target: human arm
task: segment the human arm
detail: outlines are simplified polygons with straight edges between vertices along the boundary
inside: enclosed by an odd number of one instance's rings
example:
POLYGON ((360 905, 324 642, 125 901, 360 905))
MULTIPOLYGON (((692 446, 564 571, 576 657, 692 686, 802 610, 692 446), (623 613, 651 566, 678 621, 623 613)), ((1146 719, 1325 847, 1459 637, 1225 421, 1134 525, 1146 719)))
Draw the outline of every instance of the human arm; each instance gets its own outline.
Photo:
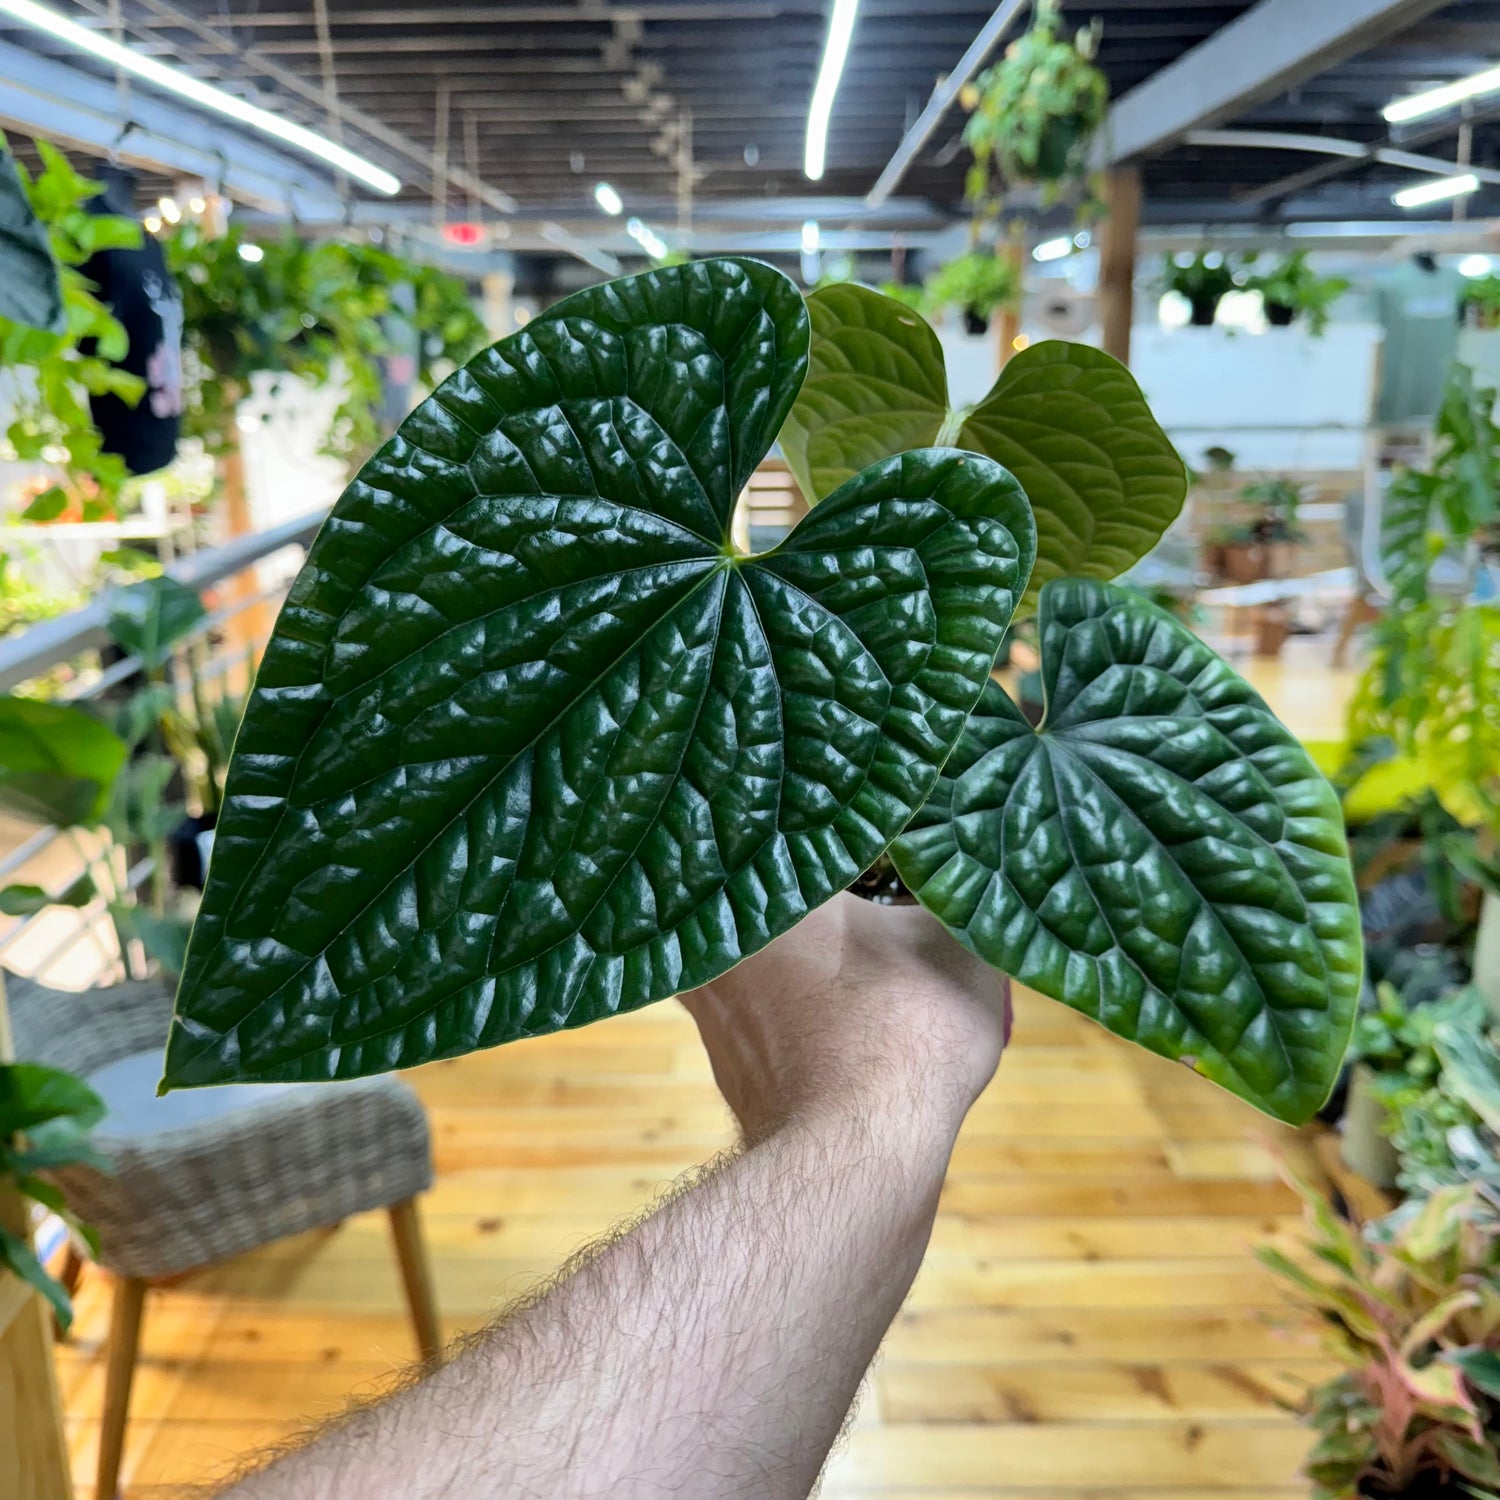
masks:
POLYGON ((558 1284, 476 1338, 440 1370, 233 1488, 232 1500, 365 1500, 371 1494, 398 1494, 409 1500, 486 1493, 579 1500, 594 1497, 801 1498, 810 1492, 868 1365, 921 1264, 957 1127, 996 1067, 1002 1044, 1000 981, 918 908, 879 908, 845 895, 823 907, 769 949, 687 998, 720 1084, 745 1133, 744 1150, 704 1173, 644 1222, 598 1251, 558 1284))

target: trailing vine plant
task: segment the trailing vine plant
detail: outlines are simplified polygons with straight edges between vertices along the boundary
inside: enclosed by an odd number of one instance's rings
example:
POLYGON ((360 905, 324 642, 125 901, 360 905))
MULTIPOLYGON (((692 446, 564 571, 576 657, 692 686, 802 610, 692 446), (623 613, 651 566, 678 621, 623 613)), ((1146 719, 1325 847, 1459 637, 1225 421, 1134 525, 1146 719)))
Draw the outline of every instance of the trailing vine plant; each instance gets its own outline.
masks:
POLYGON ((1289 1121, 1309 1118, 1339 1073, 1363 970, 1358 916, 1337 795, 1248 684, 1178 621, 1110 579, 1147 552, 1183 504, 1187 474, 1126 369, 1094 348, 1041 343, 1009 362, 991 394, 969 412, 951 410, 937 336, 911 309, 855 284, 803 296, 780 271, 747 259, 709 259, 593 287, 563 300, 450 376, 358 472, 311 549, 266 650, 229 767, 209 880, 186 955, 162 1086, 354 1077, 596 1021, 711 981, 854 883, 887 852, 908 889, 962 943, 1006 972, 1289 1121), (778 548, 747 557, 730 540, 736 499, 777 437, 814 508, 778 548), (1012 620, 1036 616, 1047 717, 1035 730, 990 674, 1012 620))
POLYGON ((316 388, 341 383, 343 394, 325 441, 325 451, 347 463, 368 453, 384 437, 382 361, 394 351, 388 324, 398 316, 411 324, 417 336, 417 377, 428 384, 458 365, 485 341, 485 330, 460 277, 401 258, 369 243, 305 239, 293 233, 251 244, 236 224, 220 237, 208 237, 197 224, 185 224, 165 241, 167 258, 182 291, 188 388, 184 431, 203 440, 210 451, 222 453, 236 445, 234 414, 257 372, 297 376, 316 388))
MULTIPOLYGON (((99 184, 80 175, 62 154, 44 140, 34 142, 43 168, 34 177, 5 150, 6 180, 20 183, 31 218, 44 234, 48 252, 57 268, 61 313, 40 326, 0 304, 0 370, 6 372, 6 394, 13 414, 5 433, 7 446, 18 461, 49 464, 61 477, 34 494, 22 515, 30 521, 52 521, 69 515, 89 522, 114 517, 129 473, 122 458, 104 450, 89 407, 89 396, 113 393, 132 405, 145 391, 142 379, 115 366, 129 348, 126 330, 98 298, 79 268, 100 250, 138 246, 143 230, 129 218, 91 213, 84 206, 99 193, 99 184)), ((14 265, 13 245, 5 263, 14 265)))
POLYGON ((969 115, 962 138, 974 157, 966 181, 966 196, 973 212, 987 222, 999 217, 1008 188, 1039 185, 1046 206, 1075 195, 1091 208, 1089 150, 1109 108, 1109 81, 1095 63, 1103 24, 1097 19, 1070 38, 1063 35, 1059 0, 1036 0, 1030 26, 1007 49, 1001 61, 983 71, 959 96, 969 115))

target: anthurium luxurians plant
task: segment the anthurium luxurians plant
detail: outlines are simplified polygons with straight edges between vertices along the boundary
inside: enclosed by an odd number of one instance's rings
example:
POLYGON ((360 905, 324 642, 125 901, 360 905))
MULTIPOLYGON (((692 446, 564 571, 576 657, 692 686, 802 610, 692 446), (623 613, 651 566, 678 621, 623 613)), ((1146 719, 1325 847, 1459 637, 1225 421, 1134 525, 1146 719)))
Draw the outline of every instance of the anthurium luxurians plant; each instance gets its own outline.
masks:
MULTIPOLYGON (((786 419, 825 350, 793 285, 755 261, 715 260, 660 270, 573 295, 447 380, 357 475, 311 550, 272 637, 235 750, 209 879, 179 994, 164 1083, 351 1077, 584 1023, 707 982, 788 929, 912 830, 896 851, 923 891, 946 885, 931 863, 933 793, 963 818, 945 768, 983 726, 993 660, 1036 565, 1044 521, 1023 477, 953 436, 952 420, 857 444, 809 516, 773 552, 746 558, 729 539, 735 498, 779 432, 795 464, 797 433, 817 441, 818 414, 786 419)), ((1094 881, 1097 900, 1072 914, 1028 893, 1061 947, 1099 970, 1099 1018, 1156 1048, 1193 1055, 1208 1074, 1288 1119, 1309 1115, 1333 1081, 1357 991, 1357 929, 1335 802, 1263 705, 1190 635, 1132 597, 1082 582, 1062 586, 1066 634, 1099 636, 1077 613, 1117 611, 1100 638, 1148 644, 1122 692, 1117 666, 1097 656, 1073 717, 1108 698, 1128 725, 1104 723, 1100 754, 1124 768, 1087 792, 1101 850, 1112 826, 1132 831, 1101 881, 1090 850, 1076 850, 1064 902, 1094 881), (1141 955, 1103 952, 1097 936, 1128 895, 1162 945, 1122 1024, 1112 988, 1141 955), (1229 950, 1248 939, 1229 913, 1271 911, 1289 945, 1279 966, 1229 950), (1163 717, 1160 776, 1135 768, 1156 692, 1163 717), (1195 836, 1192 871, 1171 882, 1165 866, 1195 836), (1202 1025, 1153 1024, 1183 1005, 1202 1025), (1229 989, 1221 1017, 1205 990, 1223 977, 1229 989), (1313 995, 1308 965, 1329 981, 1313 995)), ((1084 465, 1118 476, 1151 447, 1162 491, 1182 469, 1156 427, 1132 410, 1106 421, 1084 465)), ((1035 459, 1035 490, 1071 468, 1068 439, 1024 418, 1015 441, 1035 459)), ((1047 750, 1059 799, 1074 792, 1071 743, 1047 750)), ((1129 407, 1134 383, 1111 361, 1096 376, 1129 407)), ((946 889, 932 908, 965 938, 946 889)), ((878 401, 865 418, 871 433, 892 427, 878 401)), ((899 386, 910 364, 885 347, 899 386)), ((1064 483, 1087 499, 1082 468, 1064 483)))

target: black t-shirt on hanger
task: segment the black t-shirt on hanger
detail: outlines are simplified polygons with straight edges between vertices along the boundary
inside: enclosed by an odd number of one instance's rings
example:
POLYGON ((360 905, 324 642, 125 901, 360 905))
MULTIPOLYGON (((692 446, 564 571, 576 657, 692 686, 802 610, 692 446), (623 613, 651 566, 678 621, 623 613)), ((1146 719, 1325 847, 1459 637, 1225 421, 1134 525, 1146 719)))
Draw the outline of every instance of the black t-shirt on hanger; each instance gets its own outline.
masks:
MULTIPOLYGON (((106 451, 120 455, 133 475, 148 474, 168 465, 175 457, 182 407, 182 304, 178 289, 166 266, 162 249, 155 237, 147 233, 138 249, 104 249, 93 256, 80 268, 127 332, 130 347, 118 367, 143 378, 148 386, 135 407, 110 394, 90 397, 91 410, 106 451)), ((134 174, 110 165, 100 172, 106 189, 88 205, 90 211, 134 217, 134 174)))

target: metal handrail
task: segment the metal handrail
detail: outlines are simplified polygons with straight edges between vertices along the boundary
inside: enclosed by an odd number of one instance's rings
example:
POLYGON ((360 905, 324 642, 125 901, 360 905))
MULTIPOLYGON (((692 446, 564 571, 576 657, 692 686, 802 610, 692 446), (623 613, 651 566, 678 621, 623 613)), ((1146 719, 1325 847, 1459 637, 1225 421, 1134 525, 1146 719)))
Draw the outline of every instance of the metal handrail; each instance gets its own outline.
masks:
MULTIPOLYGON (((10 638, 0 639, 0 692, 8 691, 85 651, 108 645, 112 639, 107 627, 109 608, 107 594, 78 609, 34 625, 10 638)), ((328 514, 325 508, 274 527, 198 552, 166 568, 167 574, 190 588, 201 589, 229 577, 287 546, 310 544, 328 514)))

